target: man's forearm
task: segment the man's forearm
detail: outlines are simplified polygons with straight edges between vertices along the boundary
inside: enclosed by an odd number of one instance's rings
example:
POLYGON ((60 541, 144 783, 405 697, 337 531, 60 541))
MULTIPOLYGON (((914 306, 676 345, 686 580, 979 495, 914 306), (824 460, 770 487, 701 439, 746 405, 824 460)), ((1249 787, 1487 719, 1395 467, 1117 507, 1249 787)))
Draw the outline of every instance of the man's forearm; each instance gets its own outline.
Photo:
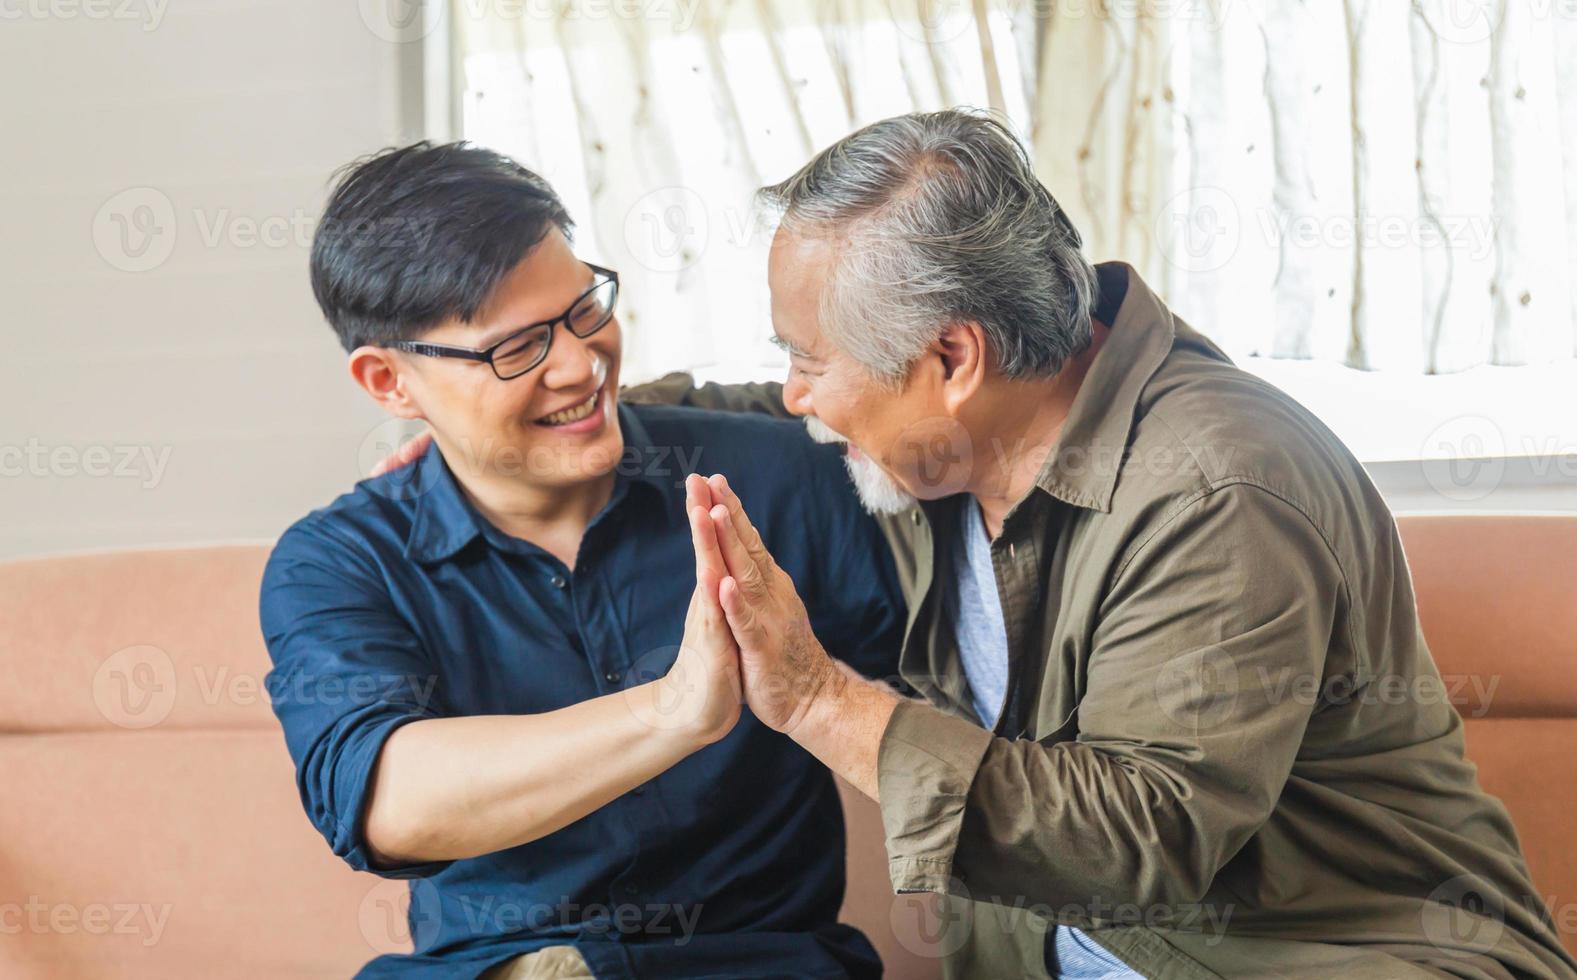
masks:
POLYGON ((870 798, 879 801, 877 763, 882 736, 900 697, 884 684, 867 680, 841 661, 833 660, 835 669, 829 682, 818 693, 801 719, 788 734, 830 769, 870 798))
POLYGON ((384 866, 469 858, 543 838, 656 776, 706 743, 668 712, 661 680, 541 714, 456 717, 416 721, 398 728, 383 744, 367 805, 364 831, 370 850, 384 866))

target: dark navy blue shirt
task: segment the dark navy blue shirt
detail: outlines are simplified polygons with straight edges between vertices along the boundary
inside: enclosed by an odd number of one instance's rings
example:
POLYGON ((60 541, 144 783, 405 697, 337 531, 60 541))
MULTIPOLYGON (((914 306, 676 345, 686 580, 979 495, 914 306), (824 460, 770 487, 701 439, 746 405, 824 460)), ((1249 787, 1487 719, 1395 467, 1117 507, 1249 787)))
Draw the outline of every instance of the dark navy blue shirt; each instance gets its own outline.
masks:
MULTIPOLYGON (((657 678, 673 663, 695 579, 682 482, 688 472, 725 473, 780 564, 791 574, 828 651, 871 676, 894 676, 903 609, 887 545, 858 503, 835 448, 816 445, 791 421, 686 408, 620 405, 625 446, 610 501, 588 526, 573 571, 540 547, 499 532, 470 505, 435 447, 411 468, 371 480, 294 525, 278 542, 264 574, 261 601, 262 628, 275 665, 267 684, 294 762, 305 810, 336 853, 356 869, 413 879, 410 919, 415 955, 379 957, 362 976, 475 976, 490 965, 547 945, 576 944, 598 977, 803 977, 876 975, 881 967, 865 936, 836 921, 845 883, 841 808, 831 776, 813 757, 745 711, 734 731, 633 791, 541 840, 480 857, 390 870, 372 869, 360 824, 371 769, 385 739, 398 725, 428 717, 547 712, 657 678)), ((530 765, 531 745, 521 745, 521 765, 530 765)))

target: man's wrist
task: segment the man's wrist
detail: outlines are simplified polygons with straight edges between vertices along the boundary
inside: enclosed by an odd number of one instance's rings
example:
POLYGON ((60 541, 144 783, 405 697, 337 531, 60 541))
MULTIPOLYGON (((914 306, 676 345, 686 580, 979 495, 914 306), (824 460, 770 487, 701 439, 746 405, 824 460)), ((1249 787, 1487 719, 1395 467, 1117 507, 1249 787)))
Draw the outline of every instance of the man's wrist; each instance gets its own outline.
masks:
POLYGON ((701 724, 700 712, 672 677, 664 676, 620 691, 633 717, 639 724, 681 756, 697 751, 716 739, 708 737, 701 724))
POLYGON ((819 737, 834 738, 842 737, 853 727, 884 727, 898 699, 897 695, 885 687, 868 681, 846 665, 827 655, 827 676, 816 688, 799 714, 797 722, 787 734, 804 744, 806 740, 819 737))

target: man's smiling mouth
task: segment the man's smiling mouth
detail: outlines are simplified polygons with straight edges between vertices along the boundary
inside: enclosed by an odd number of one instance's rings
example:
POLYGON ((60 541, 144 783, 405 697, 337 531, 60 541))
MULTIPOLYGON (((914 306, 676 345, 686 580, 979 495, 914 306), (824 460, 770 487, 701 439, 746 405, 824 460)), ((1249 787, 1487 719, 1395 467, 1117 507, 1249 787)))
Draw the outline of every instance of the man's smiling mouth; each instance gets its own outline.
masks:
POLYGON ((553 426, 570 424, 584 419, 595 411, 601 394, 600 386, 583 402, 570 408, 551 413, 536 420, 536 425, 553 426))

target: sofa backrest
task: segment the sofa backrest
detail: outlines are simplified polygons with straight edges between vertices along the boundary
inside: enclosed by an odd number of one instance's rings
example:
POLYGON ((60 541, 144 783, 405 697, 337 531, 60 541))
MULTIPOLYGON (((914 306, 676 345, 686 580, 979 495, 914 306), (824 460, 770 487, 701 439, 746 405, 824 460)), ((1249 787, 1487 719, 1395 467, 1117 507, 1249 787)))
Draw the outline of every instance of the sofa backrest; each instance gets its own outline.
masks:
POLYGON ((1423 632, 1446 685, 1446 691, 1464 719, 1467 755, 1477 765, 1482 786, 1505 803, 1515 822, 1534 883, 1549 906, 1567 949, 1577 955, 1577 848, 1572 845, 1571 819, 1577 808, 1577 618, 1577 515, 1431 515, 1399 518, 1398 522, 1413 580, 1423 632))
MULTIPOLYGON (((266 546, 227 546, 75 556, 0 564, 0 767, 13 787, 0 814, 0 956, 7 977, 347 976, 374 954, 408 948, 405 883, 352 872, 334 858, 301 811, 288 756, 262 687, 269 665, 256 625, 256 600, 266 546)), ((1400 521, 1427 638, 1467 723, 1468 749, 1487 789, 1504 799, 1516 820, 1536 883, 1551 900, 1568 946, 1577 949, 1577 851, 1568 846, 1567 815, 1577 809, 1577 786, 1550 773, 1569 772, 1577 733, 1577 517, 1420 517, 1400 521)), ((927 980, 941 975, 930 934, 935 921, 929 896, 894 896, 888 883, 880 818, 873 803, 842 786, 849 823, 849 885, 842 918, 862 928, 882 952, 890 977, 927 980)))

